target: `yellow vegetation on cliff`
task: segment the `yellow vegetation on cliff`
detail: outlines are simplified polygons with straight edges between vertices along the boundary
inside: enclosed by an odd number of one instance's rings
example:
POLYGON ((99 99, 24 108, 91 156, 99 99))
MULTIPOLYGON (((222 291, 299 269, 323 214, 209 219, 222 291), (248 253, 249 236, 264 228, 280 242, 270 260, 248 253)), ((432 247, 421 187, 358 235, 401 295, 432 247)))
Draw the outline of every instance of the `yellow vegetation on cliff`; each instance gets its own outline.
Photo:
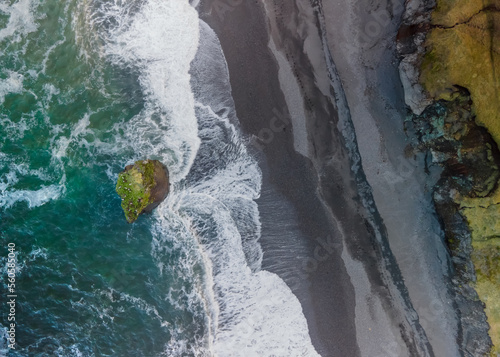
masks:
POLYGON ((475 1, 473 0, 450 0, 442 1, 437 1, 436 7, 432 14, 432 24, 450 27, 458 23, 464 23, 474 15, 491 6, 498 5, 498 0, 475 1))
POLYGON ((477 277, 476 290, 480 298, 485 304, 485 310, 490 328, 490 335, 495 346, 491 356, 497 356, 500 351, 497 350, 500 345, 500 190, 498 187, 496 191, 491 197, 477 198, 456 197, 456 202, 460 204, 461 210, 467 219, 472 236, 472 245, 473 249, 472 258, 477 277))
POLYGON ((438 99, 447 99, 454 90, 455 85, 465 87, 470 91, 474 106, 477 123, 487 128, 500 147, 500 0, 492 1, 448 0, 439 2, 432 16, 432 28, 427 37, 426 42, 427 53, 423 61, 421 69, 421 79, 424 86, 431 95, 438 99))
POLYGON ((500 237, 500 188, 497 188, 493 195, 489 197, 480 198, 456 197, 456 201, 460 206, 461 210, 467 218, 473 241, 485 241, 500 237))
MULTIPOLYGON (((476 286, 476 290, 481 299, 485 304, 485 311, 488 318, 488 322, 490 326, 490 335, 496 347, 497 338, 500 333, 500 291, 499 287, 500 281, 500 238, 495 238, 490 240, 481 242, 473 241, 473 249, 472 260, 474 264, 477 278, 476 286)), ((499 350, 494 347, 491 355, 496 356, 499 350)))
MULTIPOLYGON (((470 92, 477 124, 486 127, 500 148, 500 0, 437 0, 437 5, 432 15, 431 28, 426 39, 426 51, 421 68, 421 81, 425 89, 436 99, 450 100, 457 86, 467 88, 470 92)), ((477 277, 476 289, 480 298, 486 305, 486 312, 490 326, 490 335, 495 346, 492 355, 498 355, 500 344, 500 188, 490 197, 478 198, 456 197, 456 201, 461 207, 461 211, 467 219, 472 235, 473 252, 472 257, 477 277)))

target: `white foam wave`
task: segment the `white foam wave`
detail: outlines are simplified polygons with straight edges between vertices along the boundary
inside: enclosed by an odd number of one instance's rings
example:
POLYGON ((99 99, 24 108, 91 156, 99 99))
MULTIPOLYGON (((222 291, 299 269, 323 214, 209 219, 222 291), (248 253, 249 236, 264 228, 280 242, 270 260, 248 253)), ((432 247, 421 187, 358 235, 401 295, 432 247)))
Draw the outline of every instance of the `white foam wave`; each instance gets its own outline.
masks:
POLYGON ((69 346, 69 351, 66 349, 62 347, 59 347, 55 352, 57 355, 57 357, 83 357, 84 355, 79 349, 77 346, 78 345, 73 345, 69 346))
MULTIPOLYGON (((0 207, 7 209, 19 202, 26 202, 29 208, 33 208, 41 206, 52 200, 58 200, 66 191, 66 185, 65 164, 62 160, 66 157, 69 146, 74 143, 80 146, 88 144, 81 136, 92 132, 88 127, 90 124, 90 114, 87 114, 71 127, 66 125, 64 127, 70 127, 70 134, 67 136, 60 135, 63 130, 62 126, 51 126, 52 138, 50 139, 51 145, 51 159, 50 166, 46 168, 31 169, 27 163, 23 162, 16 162, 20 159, 15 156, 3 154, 0 155, 0 162, 10 170, 0 176, 0 207), (44 182, 39 188, 34 190, 22 189, 23 190, 15 189, 15 185, 20 182, 21 178, 35 177, 44 182), (48 184, 55 179, 59 179, 58 183, 48 184)), ((11 122, 8 118, 0 119, 0 126, 6 133, 10 133, 12 137, 21 138, 26 131, 32 130, 37 127, 36 121, 32 118, 24 119, 18 123, 11 122)), ((48 121, 45 125, 51 125, 48 121)))
POLYGON ((41 73, 45 74, 47 66, 47 62, 49 61, 49 57, 52 52, 59 46, 63 44, 66 40, 66 39, 63 35, 63 39, 58 41, 51 46, 49 47, 44 56, 44 58, 41 64, 42 66, 41 73))
POLYGON ((277 275, 261 270, 262 252, 258 240, 260 233, 260 225, 258 209, 255 199, 259 197, 261 188, 261 172, 255 160, 250 157, 239 135, 228 118, 235 118, 228 72, 218 39, 211 29, 202 22, 201 29, 204 42, 200 48, 201 52, 194 63, 195 83, 200 93, 196 92, 196 108, 199 124, 199 133, 202 143, 191 173, 196 179, 191 180, 179 205, 179 214, 186 218, 193 230, 203 256, 207 274, 206 287, 216 305, 209 310, 214 326, 213 352, 218 356, 318 356, 309 337, 307 323, 298 300, 287 286, 277 275))
POLYGON ((226 206, 219 201, 204 194, 194 193, 185 197, 182 211, 192 219, 201 247, 206 255, 205 263, 210 266, 212 275, 215 298, 218 306, 217 315, 214 319, 217 323, 214 342, 214 351, 217 356, 317 356, 309 337, 307 324, 299 302, 288 287, 277 275, 264 271, 252 272, 248 265, 243 251, 241 237, 226 206))
POLYGON ((8 208, 18 202, 26 202, 29 208, 38 207, 52 200, 59 198, 65 190, 65 179, 64 175, 58 184, 48 185, 42 185, 38 190, 17 190, 13 189, 14 185, 20 181, 19 176, 23 177, 30 176, 35 176, 44 181, 49 181, 51 177, 44 168, 36 169, 29 169, 25 163, 21 163, 9 162, 13 160, 4 154, 0 158, 0 162, 9 168, 8 172, 0 176, 0 207, 8 208))
MULTIPOLYGON (((43 85, 43 89, 45 93, 45 96, 43 97, 44 107, 49 108, 53 96, 56 96, 60 94, 60 90, 50 83, 47 83, 43 85)), ((45 71, 45 66, 44 69, 45 71)))
MULTIPOLYGON (((197 263, 205 267, 201 291, 188 294, 191 305, 202 302, 208 315, 207 325, 209 329, 206 336, 209 353, 218 356, 317 356, 309 337, 307 324, 300 303, 288 287, 277 275, 260 270, 261 252, 257 241, 250 239, 246 248, 242 236, 243 226, 252 227, 251 234, 258 237, 260 230, 257 206, 254 200, 260 195, 261 174, 256 162, 249 156, 234 128, 225 117, 219 117, 208 107, 200 103, 197 109, 202 144, 191 173, 196 179, 189 179, 190 184, 182 191, 174 192, 158 210, 154 249, 156 256, 162 247, 162 236, 169 236, 185 247, 185 257, 191 257, 181 264, 184 276, 193 276, 192 266, 197 263), (249 259, 247 252, 252 251, 252 247, 257 247, 255 257, 249 259), (173 216, 179 221, 173 225, 173 216)), ((175 305, 173 297, 168 298, 175 305)))
MULTIPOLYGON (((261 173, 257 164, 248 154, 237 132, 226 116, 218 116, 211 107, 197 102, 197 115, 200 119, 200 124, 199 134, 203 141, 196 163, 195 170, 200 171, 197 175, 198 178, 194 184, 196 191, 215 198, 223 202, 225 206, 229 208, 234 221, 242 238, 242 245, 248 264, 253 271, 260 270, 263 253, 258 241, 261 227, 257 205, 254 200, 259 197, 261 188, 261 173)), ((213 93, 217 98, 230 95, 230 88, 224 93, 213 93)), ((197 94, 198 100, 201 97, 197 94)), ((230 113, 229 110, 223 112, 230 113)), ((218 101, 214 104, 219 105, 218 101)))
POLYGON ((23 83, 24 77, 23 75, 13 71, 7 71, 8 78, 4 79, 0 79, 0 105, 4 102, 6 95, 10 93, 21 93, 23 89, 23 83))
POLYGON ((87 128, 90 124, 90 114, 88 113, 75 124, 73 126, 69 137, 62 136, 55 140, 55 143, 52 148, 52 161, 56 160, 60 161, 64 157, 66 156, 69 145, 73 142, 77 140, 80 135, 92 132, 87 128))
POLYGON ((46 260, 48 256, 48 249, 46 248, 36 247, 32 247, 32 251, 28 254, 28 260, 31 261, 37 260, 39 258, 46 260))
POLYGON ((165 327, 170 325, 159 313, 155 306, 148 304, 145 300, 130 295, 126 293, 117 291, 113 289, 109 289, 108 291, 101 291, 101 294, 107 297, 111 302, 115 302, 115 296, 119 296, 119 300, 125 301, 130 303, 137 308, 143 311, 160 322, 160 326, 165 327))
POLYGON ((159 208, 155 216, 157 224, 153 225, 153 244, 152 254, 158 264, 161 274, 168 277, 169 283, 169 292, 165 298, 177 311, 183 311, 193 315, 193 320, 200 324, 205 322, 206 328, 202 336, 197 335, 190 337, 186 336, 187 326, 172 324, 171 329, 172 338, 166 346, 166 356, 213 356, 212 349, 213 335, 216 328, 211 318, 217 315, 214 310, 217 306, 215 299, 210 289, 205 289, 206 280, 211 276, 210 272, 201 273, 200 270, 206 267, 203 263, 203 258, 197 242, 193 238, 192 231, 188 221, 179 215, 179 206, 185 193, 179 190, 171 193, 166 201, 159 208), (175 262, 169 262, 168 257, 175 257, 175 262))
POLYGON ((4 191, 0 192, 0 207, 8 208, 17 202, 26 202, 30 208, 38 207, 52 200, 58 199, 65 190, 65 185, 57 185, 44 186, 37 190, 26 190, 4 191))
POLYGON ((127 12, 118 14, 114 7, 110 14, 119 25, 110 30, 106 53, 117 64, 125 67, 136 68, 140 70, 139 80, 147 101, 145 110, 128 124, 128 137, 136 139, 130 143, 139 156, 157 155, 160 160, 169 165, 173 182, 178 181, 187 175, 196 154, 200 141, 197 135, 197 125, 194 109, 194 100, 190 85, 189 67, 198 47, 198 18, 195 10, 185 0, 175 0, 167 1, 151 0, 142 5, 138 12, 132 15, 127 12), (152 142, 160 145, 149 145, 147 141, 152 142), (154 150, 159 146, 163 150, 154 150))
POLYGON ((36 30, 38 25, 35 22, 34 11, 37 4, 35 1, 29 0, 22 0, 12 3, 12 1, 2 0, 0 3, 0 12, 8 15, 9 19, 6 27, 1 29, 0 30, 0 42, 2 42, 5 38, 12 42, 19 42, 22 37, 27 34, 36 30))

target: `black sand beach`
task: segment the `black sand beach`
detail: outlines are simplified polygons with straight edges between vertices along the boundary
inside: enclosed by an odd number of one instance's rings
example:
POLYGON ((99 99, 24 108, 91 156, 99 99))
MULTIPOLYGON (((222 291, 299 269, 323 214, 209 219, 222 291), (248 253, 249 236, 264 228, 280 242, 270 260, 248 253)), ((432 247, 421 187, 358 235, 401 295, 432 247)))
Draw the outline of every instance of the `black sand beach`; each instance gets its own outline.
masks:
MULTIPOLYGON (((341 244, 332 248, 332 256, 320 264, 310 280, 303 266, 305 260, 313 255, 316 238, 325 238, 332 234, 331 225, 316 194, 317 180, 314 176, 312 164, 294 150, 291 125, 285 125, 281 131, 274 133, 273 139, 268 144, 259 142, 254 153, 259 156, 263 173, 263 193, 259 203, 263 230, 261 243, 264 251, 263 267, 279 274, 293 289, 301 301, 307 317, 313 342, 319 353, 355 356, 359 355, 355 337, 353 295, 353 289, 340 257, 341 244), (337 328, 338 321, 342 321, 341 328, 337 328), (293 227, 282 228, 287 224, 293 227), (263 147, 263 154, 258 150, 263 147)), ((289 119, 289 115, 277 77, 278 67, 267 48, 268 36, 261 6, 252 3, 246 3, 234 8, 222 18, 222 22, 217 22, 217 16, 206 16, 206 21, 218 34, 229 68, 234 99, 239 120, 245 133, 257 136, 262 128, 270 128, 272 118, 276 116, 276 111, 289 119)), ((203 3, 201 13, 203 18, 204 8, 211 9, 211 3, 203 3)))
MULTIPOLYGON (((382 90, 356 93, 360 98, 357 103, 353 90, 357 81, 369 81, 363 73, 352 73, 357 68, 369 68, 366 62, 359 64, 364 50, 359 37, 349 37, 339 24, 350 25, 353 17, 365 16, 367 22, 371 13, 365 8, 346 6, 339 10, 330 2, 294 1, 251 2, 216 0, 204 0, 198 6, 200 16, 218 35, 228 66, 237 115, 250 148, 258 159, 263 173, 262 195, 258 201, 262 224, 263 269, 276 273, 284 280, 300 300, 306 317, 313 345, 321 356, 413 356, 454 355, 447 346, 437 348, 449 354, 436 353, 425 331, 435 331, 435 320, 427 319, 424 329, 414 307, 411 294, 415 287, 408 288, 403 281, 413 282, 411 275, 420 273, 399 268, 402 255, 398 255, 406 246, 393 244, 406 232, 385 226, 383 222, 398 209, 386 210, 386 202, 399 202, 406 192, 391 192, 394 197, 385 197, 375 188, 375 199, 369 184, 377 183, 371 176, 381 160, 378 156, 372 161, 365 141, 358 152, 359 138, 365 139, 371 135, 375 141, 383 142, 385 133, 402 132, 402 89, 397 77, 397 63, 387 43, 375 41, 374 58, 385 64, 377 69, 373 68, 369 76, 382 90), (386 103, 399 102, 399 109, 390 109, 389 119, 376 124, 381 130, 368 135, 361 126, 363 117, 356 108, 364 102, 363 94, 373 103, 382 99, 386 103), (337 56, 341 64, 340 70, 334 66, 337 56), (391 72, 386 83, 382 76, 391 72), (382 206, 382 216, 377 207, 379 202, 382 206)), ((398 142, 394 147, 394 157, 403 156, 404 144, 398 142)), ((387 113, 387 105, 369 109, 378 114, 387 113)), ((398 22, 393 19, 391 37, 398 22)))

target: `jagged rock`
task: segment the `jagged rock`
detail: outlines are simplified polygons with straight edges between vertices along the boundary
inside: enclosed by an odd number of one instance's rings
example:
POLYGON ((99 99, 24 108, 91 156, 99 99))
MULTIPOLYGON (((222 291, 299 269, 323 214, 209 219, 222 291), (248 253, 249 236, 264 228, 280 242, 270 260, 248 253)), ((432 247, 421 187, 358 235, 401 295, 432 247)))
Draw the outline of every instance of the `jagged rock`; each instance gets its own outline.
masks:
POLYGON ((434 190, 434 202, 437 213, 444 228, 446 241, 451 253, 454 270, 452 290, 453 288, 461 328, 459 332, 458 341, 464 356, 486 356, 491 348, 492 342, 488 334, 489 327, 484 309, 485 305, 480 299, 475 287, 476 273, 472 257, 473 251, 471 234, 466 220, 459 210, 459 205, 454 201, 453 194, 457 184, 450 176, 441 178, 434 190))
POLYGON ((473 355, 482 355, 488 351, 492 342, 484 331, 488 329, 485 316, 480 313, 484 306, 476 303, 478 296, 484 303, 493 342, 498 334, 499 325, 497 316, 500 312, 497 299, 500 299, 500 289, 493 282, 500 280, 500 271, 492 268, 485 270, 484 266, 491 266, 499 246, 498 237, 500 217, 500 194, 497 185, 500 175, 500 152, 488 131, 476 123, 472 108, 473 104, 469 93, 466 89, 458 87, 450 100, 440 100, 431 105, 420 115, 414 115, 412 121, 419 143, 418 150, 429 150, 432 154, 433 162, 444 167, 441 179, 435 189, 434 200, 437 211, 443 223, 445 233, 457 274, 454 279, 457 301, 463 315, 468 315, 468 319, 462 320, 463 328, 473 338, 463 339, 464 349, 473 355), (469 323, 474 315, 474 324, 469 323))
POLYGON ((500 274, 498 260, 500 208, 499 172, 500 158, 498 147, 500 132, 498 89, 499 85, 498 33, 500 14, 494 7, 496 1, 438 0, 433 12, 433 0, 410 0, 398 36, 398 50, 402 58, 400 69, 407 104, 415 114, 411 119, 420 141, 413 149, 430 152, 435 163, 444 167, 443 174, 434 191, 434 202, 444 230, 454 266, 453 287, 460 325, 458 340, 463 354, 469 356, 497 355, 498 351, 491 344, 500 345, 500 274))
POLYGON ((405 98, 406 103, 415 114, 420 114, 433 102, 433 98, 426 92, 420 81, 420 69, 422 60, 425 54, 425 49, 424 44, 431 20, 431 11, 435 4, 433 0, 411 0, 407 2, 401 25, 397 37, 397 50, 401 57, 399 68, 400 77, 404 88, 405 98))
POLYGON ((452 101, 441 100, 430 106, 419 116, 414 116, 413 121, 422 146, 431 151, 434 162, 445 167, 444 175, 453 177, 461 184, 456 187, 462 196, 474 198, 492 195, 500 176, 498 163, 500 162, 500 152, 488 132, 476 124, 472 108, 473 103, 467 90, 463 88, 457 88, 452 101))
POLYGON ((421 114, 433 101, 425 92, 419 81, 420 72, 418 70, 419 55, 415 54, 410 54, 401 61, 399 67, 400 77, 404 88, 405 98, 405 102, 415 114, 421 114))
POLYGON ((423 46, 425 50, 423 55, 417 51, 417 59, 412 63, 419 64, 420 78, 424 93, 443 103, 456 103, 455 96, 466 88, 472 100, 460 102, 453 108, 446 104, 448 115, 438 128, 444 134, 438 139, 427 140, 426 146, 431 150, 434 160, 443 164, 455 183, 455 203, 459 205, 459 212, 465 218, 472 237, 471 244, 473 249, 470 258, 474 264, 477 280, 474 284, 480 298, 484 303, 490 329, 489 333, 493 343, 492 354, 498 355, 500 344, 500 273, 497 262, 500 232, 500 218, 499 161, 498 146, 500 142, 500 97, 499 93, 500 75, 500 5, 497 0, 478 1, 474 0, 438 0, 430 22, 428 32, 423 46), (488 130, 473 125, 472 121, 488 130))
POLYGON ((128 223, 133 223, 141 213, 149 213, 161 203, 166 197, 169 191, 169 176, 168 171, 162 163, 156 160, 140 160, 131 165, 126 166, 124 171, 119 174, 116 191, 122 199, 122 206, 128 223))

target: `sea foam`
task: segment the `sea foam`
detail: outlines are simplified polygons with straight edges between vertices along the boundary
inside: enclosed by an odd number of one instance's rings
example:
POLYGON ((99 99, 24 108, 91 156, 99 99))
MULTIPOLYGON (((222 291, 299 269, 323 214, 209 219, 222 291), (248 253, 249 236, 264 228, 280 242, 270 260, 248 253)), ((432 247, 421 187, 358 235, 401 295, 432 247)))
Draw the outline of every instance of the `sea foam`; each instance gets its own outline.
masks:
POLYGON ((1 12, 9 16, 8 24, 5 28, 0 29, 0 42, 2 42, 5 38, 12 42, 18 42, 25 35, 36 30, 37 26, 35 20, 34 9, 37 5, 35 1, 29 0, 21 0, 14 2, 2 0, 0 3, 0 12, 1 12))
POLYGON ((24 76, 16 72, 11 71, 7 71, 8 77, 5 79, 0 79, 0 104, 3 104, 6 95, 12 93, 20 93, 23 89, 23 82, 24 76))
MULTIPOLYGON (((170 169, 172 185, 169 197, 156 209, 152 228, 152 255, 158 265, 158 273, 169 277, 170 291, 165 298, 172 307, 180 311, 188 310, 193 317, 190 327, 179 322, 161 324, 169 330, 172 339, 165 344, 165 353, 170 356, 317 356, 309 337, 307 323, 298 300, 287 286, 277 275, 261 270, 262 252, 258 242, 260 235, 259 213, 255 199, 260 196, 261 172, 256 162, 247 152, 236 126, 226 64, 216 37, 206 24, 200 22, 196 13, 187 0, 148 0, 137 5, 117 0, 94 6, 89 3, 89 20, 100 25, 103 48, 97 51, 114 65, 137 75, 144 99, 144 108, 131 119, 114 124, 114 142, 102 142, 97 139, 91 144, 97 153, 114 155, 122 165, 147 157, 161 160, 170 169), (206 42, 202 46, 208 55, 205 62, 197 62, 203 69, 193 83, 189 72, 199 44, 200 28, 206 42), (213 81, 204 76, 217 69, 218 79, 213 81), (185 337, 192 329, 191 341, 185 337)), ((88 123, 84 119, 73 127, 72 135, 55 143, 53 157, 64 157, 69 141, 77 140, 86 130, 88 123)), ((128 296, 130 302, 139 303, 134 297, 128 296)))
POLYGON ((109 42, 105 51, 114 63, 122 66, 138 68, 140 72, 139 80, 147 102, 144 111, 127 125, 135 129, 133 135, 135 151, 143 155, 156 156, 169 167, 172 181, 179 181, 187 175, 196 154, 200 141, 197 135, 197 125, 194 109, 194 100, 189 81, 189 66, 196 53, 198 42, 198 20, 196 12, 187 1, 178 0, 172 1, 161 1, 156 0, 147 2, 133 15, 114 12, 112 16, 120 18, 117 26, 109 31, 109 42))

